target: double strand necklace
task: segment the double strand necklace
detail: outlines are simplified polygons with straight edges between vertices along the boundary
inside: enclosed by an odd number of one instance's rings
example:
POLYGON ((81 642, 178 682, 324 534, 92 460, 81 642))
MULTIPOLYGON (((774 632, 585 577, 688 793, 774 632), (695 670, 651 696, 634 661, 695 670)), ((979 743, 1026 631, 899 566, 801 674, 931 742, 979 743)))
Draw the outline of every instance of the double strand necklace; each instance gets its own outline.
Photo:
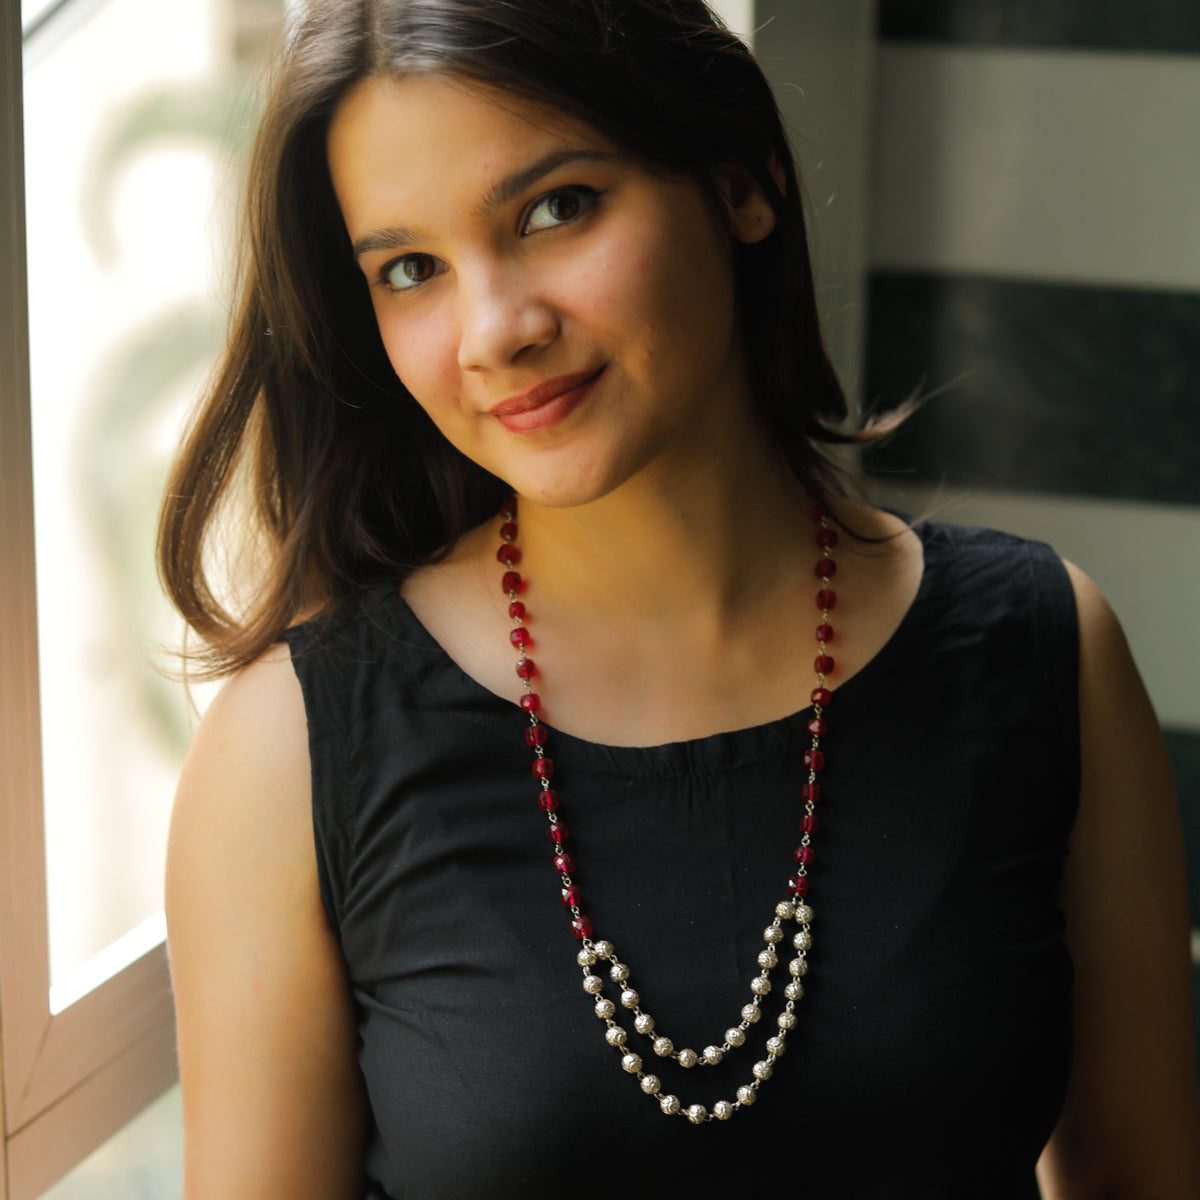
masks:
POLYGON ((700 1052, 687 1047, 679 1048, 658 1029, 655 1018, 642 1008, 630 967, 619 958, 611 941, 593 938, 592 924, 581 908, 581 893, 574 880, 575 861, 566 848, 569 830, 560 815, 560 800, 551 783, 556 765, 546 753, 549 729, 539 716, 542 702, 532 683, 539 671, 528 653, 533 644, 525 605, 519 598, 526 585, 520 573, 516 497, 509 497, 501 507, 501 544, 496 557, 505 569, 501 583, 513 624, 510 639, 517 652, 516 672, 525 687, 518 703, 530 720, 523 737, 533 753, 532 773, 539 785, 537 801, 548 822, 547 832, 560 885, 562 903, 569 912, 572 932, 582 945, 577 954, 584 992, 594 1001, 594 1013, 605 1025, 605 1041, 618 1052, 622 1069, 638 1079, 642 1092, 656 1099, 664 1115, 682 1115, 693 1124, 729 1119, 735 1112, 754 1103, 759 1087, 771 1078, 776 1060, 784 1053, 787 1034, 796 1026, 795 1004, 804 994, 803 980, 808 970, 807 954, 812 944, 808 870, 813 860, 812 837, 818 826, 816 807, 822 796, 818 776, 825 763, 820 741, 828 729, 824 714, 833 696, 825 684, 835 665, 828 648, 835 635, 829 618, 838 598, 829 584, 837 569, 831 554, 839 539, 823 504, 812 505, 820 557, 814 569, 819 585, 815 603, 822 616, 817 630, 816 685, 810 696, 813 713, 807 724, 812 743, 802 757, 807 776, 799 791, 803 807, 792 875, 787 879, 787 898, 777 903, 772 921, 763 932, 765 947, 756 958, 761 972, 750 980, 750 1000, 741 1010, 739 1022, 726 1030, 722 1042, 708 1045, 700 1052), (777 1033, 765 1040, 766 1056, 753 1064, 750 1079, 736 1090, 736 1100, 717 1100, 710 1113, 702 1104, 684 1105, 676 1095, 665 1092, 662 1082, 631 1047, 629 1031, 617 1020, 618 1004, 605 995, 599 963, 608 963, 608 977, 619 990, 619 1006, 631 1015, 634 1030, 649 1041, 652 1055, 673 1059, 682 1067, 717 1066, 730 1054, 747 1044, 747 1031, 762 1018, 762 1001, 773 989, 771 974, 778 965, 787 921, 799 927, 792 934, 784 1006, 776 1019, 777 1033))

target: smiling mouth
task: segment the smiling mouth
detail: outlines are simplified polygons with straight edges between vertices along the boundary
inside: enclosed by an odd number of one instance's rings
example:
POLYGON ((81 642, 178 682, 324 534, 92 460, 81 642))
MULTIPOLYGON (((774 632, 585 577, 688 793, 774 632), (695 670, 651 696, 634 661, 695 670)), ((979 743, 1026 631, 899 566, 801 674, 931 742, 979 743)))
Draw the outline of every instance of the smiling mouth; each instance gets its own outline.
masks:
POLYGON ((518 395, 500 402, 486 411, 488 415, 494 417, 510 432, 531 432, 549 427, 564 418, 583 398, 593 382, 599 378, 605 367, 596 368, 548 380, 518 395))

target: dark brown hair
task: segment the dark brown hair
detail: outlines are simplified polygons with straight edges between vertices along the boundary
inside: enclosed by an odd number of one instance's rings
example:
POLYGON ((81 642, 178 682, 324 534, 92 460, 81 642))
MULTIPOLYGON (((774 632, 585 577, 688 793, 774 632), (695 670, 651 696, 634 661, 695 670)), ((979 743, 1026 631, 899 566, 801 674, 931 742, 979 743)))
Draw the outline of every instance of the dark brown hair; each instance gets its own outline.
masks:
POLYGON ((355 265, 327 170, 326 135, 333 112, 354 85, 370 75, 447 74, 521 95, 586 123, 643 163, 693 177, 711 189, 710 170, 723 163, 743 163, 776 211, 777 227, 761 244, 734 244, 736 297, 752 392, 761 417, 800 480, 816 495, 826 494, 832 478, 820 444, 845 440, 846 400, 823 344, 796 169, 773 94, 751 53, 699 0, 313 0, 290 33, 266 104, 250 167, 239 302, 222 360, 174 467, 160 521, 159 568, 171 598, 206 645, 194 657, 203 676, 225 673, 253 660, 295 620, 383 579, 396 579, 436 557, 497 509, 505 486, 453 448, 405 392, 384 354, 364 279, 355 265), (223 602, 211 581, 210 539, 238 479, 245 485, 249 526, 264 553, 255 590, 238 605, 223 602))

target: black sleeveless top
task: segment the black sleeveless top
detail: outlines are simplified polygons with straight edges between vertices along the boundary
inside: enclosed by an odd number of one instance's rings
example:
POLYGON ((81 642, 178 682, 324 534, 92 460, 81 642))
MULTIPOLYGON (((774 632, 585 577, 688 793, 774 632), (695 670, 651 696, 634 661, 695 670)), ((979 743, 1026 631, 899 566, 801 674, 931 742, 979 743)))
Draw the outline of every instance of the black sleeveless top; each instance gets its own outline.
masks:
MULTIPOLYGON (((814 942, 796 1029, 753 1107, 698 1127, 664 1114, 621 1066, 585 993, 524 739, 525 715, 464 675, 389 585, 287 635, 307 706, 320 889, 359 1003, 360 1060, 374 1117, 365 1164, 372 1199, 634 1196, 856 1198, 1035 1197, 1034 1165, 1059 1113, 1069 1066, 1071 971, 1056 896, 1079 784, 1076 618, 1070 582, 1049 548, 993 532, 924 524, 925 572, 914 604, 882 652, 834 693, 810 893, 814 942)), ((660 1032, 700 1051, 737 1022, 798 838, 807 710, 766 725, 653 748, 606 748, 551 730, 549 746, 584 903, 598 936, 613 940, 660 1032)), ((658 1059, 626 1019, 631 1041, 684 1104, 733 1098, 775 1027, 785 967, 744 1047, 710 1070, 658 1059)))

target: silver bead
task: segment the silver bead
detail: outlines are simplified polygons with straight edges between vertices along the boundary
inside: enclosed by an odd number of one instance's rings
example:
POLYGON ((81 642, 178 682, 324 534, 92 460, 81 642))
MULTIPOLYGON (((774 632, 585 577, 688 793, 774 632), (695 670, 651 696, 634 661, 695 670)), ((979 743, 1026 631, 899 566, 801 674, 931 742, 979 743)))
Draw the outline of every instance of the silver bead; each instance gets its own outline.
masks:
POLYGON ((741 1012, 742 1019, 750 1024, 754 1024, 758 1022, 761 1017, 761 1012, 757 1005, 751 1003, 744 1006, 741 1012))
POLYGON ((596 1002, 594 1010, 597 1017, 607 1020, 611 1018, 615 1012, 615 1006, 612 1001, 606 998, 602 998, 596 1002))
POLYGON ((715 1066, 721 1062, 724 1056, 724 1052, 720 1047, 713 1045, 709 1045, 703 1050, 702 1055, 705 1063, 711 1066, 715 1066))
POLYGON ((780 1029, 788 1031, 794 1029, 797 1024, 797 1019, 794 1013, 786 1011, 779 1013, 777 1023, 780 1029))
POLYGON ((775 911, 777 916, 784 920, 790 919, 795 915, 796 907, 794 903, 790 901, 784 901, 777 904, 775 911))
POLYGON ((657 1094, 661 1089, 661 1080, 655 1075, 651 1074, 647 1074, 642 1077, 640 1082, 642 1090, 647 1094, 652 1095, 657 1094))
POLYGON ((778 1057, 783 1055, 786 1047, 784 1038, 780 1036, 773 1036, 766 1041, 766 1048, 773 1057, 778 1057))
POLYGON ((695 1051, 689 1048, 685 1048, 680 1050, 677 1056, 677 1060, 682 1067, 689 1068, 694 1067, 700 1058, 695 1051))
POLYGON ((795 919, 802 924, 807 924, 812 922, 814 914, 812 907, 806 904, 796 905, 795 914, 795 919))
POLYGON ((638 1007, 640 998, 637 992, 632 989, 625 989, 621 994, 621 1003, 625 1008, 632 1009, 638 1007))
POLYGON ((755 995, 761 997, 767 995, 771 990, 771 981, 767 978, 761 975, 755 977, 750 984, 750 988, 755 995))
POLYGON ((759 953, 757 960, 758 965, 762 968, 769 970, 773 968, 777 965, 778 960, 777 956, 773 950, 766 949, 759 953))
POLYGON ((580 967, 587 967, 593 965, 596 961, 596 956, 590 949, 584 948, 577 953, 577 962, 580 967))
POLYGON ((808 970, 807 960, 802 957, 797 957, 790 960, 788 968, 790 974, 794 977, 799 978, 805 976, 808 970))
POLYGON ((812 937, 810 933, 807 929, 802 929, 794 935, 792 944, 795 949, 803 951, 809 949, 812 944, 812 937))
POLYGON ((793 980, 785 987, 784 992, 786 998, 793 1001, 801 999, 804 995, 804 991, 803 987, 798 980, 793 980))
POLYGON ((661 1110, 668 1115, 672 1115, 677 1114, 680 1110, 680 1102, 676 1096, 669 1094, 660 1097, 659 1101, 661 1110))
POLYGON ((642 1064, 642 1060, 640 1056, 634 1053, 627 1053, 622 1057, 621 1064, 623 1069, 628 1073, 635 1074, 641 1069, 642 1064))
POLYGON ((614 953, 614 948, 611 942, 604 940, 600 940, 593 944, 594 951, 599 958, 608 959, 612 957, 614 953))
POLYGON ((627 1039, 627 1034, 625 1030, 618 1026, 612 1026, 606 1030, 606 1040, 610 1046, 617 1047, 623 1046, 627 1039))
POLYGON ((688 1120, 693 1124, 697 1125, 703 1123, 707 1117, 707 1112, 704 1106, 699 1104, 693 1104, 687 1109, 685 1114, 688 1120))
POLYGON ((784 934, 781 928, 775 925, 770 925, 765 929, 763 934, 764 940, 771 944, 775 944, 783 940, 784 934))
POLYGON ((591 995, 597 995, 602 991, 603 983, 601 977, 593 974, 588 974, 584 976, 582 984, 584 991, 591 995))
POLYGON ((753 1104, 756 1098, 756 1089, 750 1085, 742 1085, 737 1090, 737 1100, 744 1106, 748 1106, 753 1104))
POLYGON ((725 1041, 732 1047, 739 1047, 745 1043, 745 1032, 740 1028, 735 1026, 725 1031, 725 1041))
POLYGON ((672 1054, 674 1048, 671 1039, 663 1036, 654 1039, 653 1046, 654 1053, 660 1057, 666 1057, 672 1054))
POLYGON ((611 979, 615 982, 619 983, 624 982, 629 978, 630 970, 626 964, 619 962, 614 962, 611 967, 609 973, 611 979))
POLYGON ((774 1071, 770 1060, 760 1060, 753 1065, 752 1072, 756 1079, 763 1081, 768 1080, 774 1071))
POLYGON ((733 1115, 734 1107, 729 1101, 722 1100, 715 1103, 713 1107, 713 1116, 719 1120, 727 1120, 733 1115))
POLYGON ((653 1032, 655 1021, 651 1015, 646 1013, 640 1013, 635 1017, 634 1024, 637 1032, 644 1035, 648 1035, 653 1032))

